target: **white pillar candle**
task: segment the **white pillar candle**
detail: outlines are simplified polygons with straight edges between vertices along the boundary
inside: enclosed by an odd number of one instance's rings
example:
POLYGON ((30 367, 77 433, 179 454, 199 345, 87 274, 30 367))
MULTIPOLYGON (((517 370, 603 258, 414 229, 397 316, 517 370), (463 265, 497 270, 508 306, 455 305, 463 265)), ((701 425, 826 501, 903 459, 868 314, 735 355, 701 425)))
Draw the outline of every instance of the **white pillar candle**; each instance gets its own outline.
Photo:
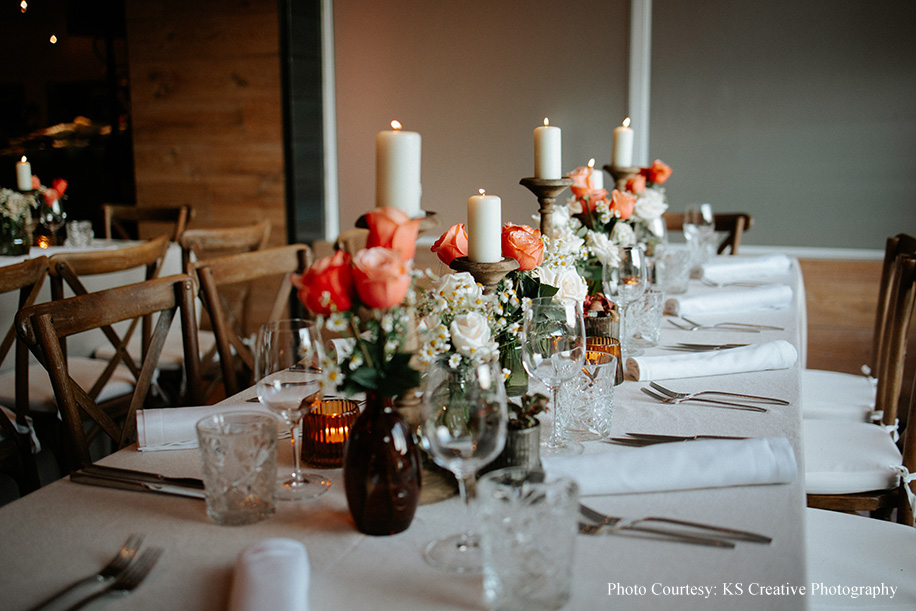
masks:
POLYGON ((550 125, 546 117, 543 125, 534 129, 535 171, 534 177, 538 179, 561 179, 561 129, 550 125))
POLYGON ((603 171, 594 167, 595 163, 595 159, 593 158, 588 161, 588 166, 590 169, 590 182, 592 189, 599 190, 604 188, 604 182, 603 171))
POLYGON ((468 257, 471 262, 498 262, 502 260, 501 233, 502 229, 501 212, 501 198, 491 195, 486 195, 484 190, 480 188, 479 195, 471 196, 467 201, 467 215, 468 257))
POLYGON ((632 167, 633 154, 634 132, 629 126, 631 118, 627 117, 621 126, 616 127, 613 132, 613 146, 612 165, 616 167, 632 167))
POLYGON ((16 163, 17 184, 19 191, 28 191, 32 190, 32 177, 31 166, 26 157, 22 156, 21 160, 16 163))
POLYGON ((376 139, 376 207, 394 207, 402 209, 411 217, 417 217, 421 215, 420 199, 421 195, 420 163, 421 159, 421 138, 419 133, 401 130, 401 124, 392 120, 392 130, 378 132, 376 139))

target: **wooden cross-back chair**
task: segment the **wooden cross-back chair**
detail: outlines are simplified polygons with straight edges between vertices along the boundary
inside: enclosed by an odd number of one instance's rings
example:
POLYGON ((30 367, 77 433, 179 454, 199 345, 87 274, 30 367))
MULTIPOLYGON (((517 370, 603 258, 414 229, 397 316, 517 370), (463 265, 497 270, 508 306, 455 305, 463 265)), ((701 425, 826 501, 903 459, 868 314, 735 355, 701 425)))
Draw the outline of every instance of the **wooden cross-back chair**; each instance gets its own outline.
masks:
POLYGON ((136 411, 144 405, 150 390, 160 353, 177 312, 183 337, 185 374, 188 381, 188 394, 184 404, 199 404, 200 378, 195 311, 196 288, 192 278, 182 274, 114 288, 23 308, 16 316, 16 331, 48 372, 70 444, 69 469, 93 463, 89 442, 99 430, 113 440, 118 450, 132 442, 136 432, 136 411), (130 320, 155 316, 156 322, 127 409, 123 414, 113 415, 97 402, 85 385, 78 384, 70 374, 68 361, 61 348, 61 340, 72 335, 130 320), (90 421, 88 431, 84 424, 84 417, 90 421))
POLYGON ((222 228, 207 228, 187 230, 179 241, 182 249, 182 270, 187 272, 189 263, 193 260, 204 260, 216 257, 245 252, 260 250, 266 247, 270 235, 271 223, 267 218, 257 223, 246 226, 222 228))
MULTIPOLYGON (((5 412, 0 411, 0 461, 10 467, 21 493, 31 492, 39 487, 38 473, 32 446, 29 398, 29 359, 27 346, 17 337, 14 322, 10 321, 0 346, 0 362, 4 361, 14 348, 13 394, 15 399, 12 405, 3 405, 12 409, 13 418, 9 418, 5 412)), ((18 309, 32 305, 36 300, 47 275, 48 257, 40 256, 17 264, 0 267, 0 294, 18 291, 18 309)), ((9 383, 8 375, 2 383, 9 383)))
MULTIPOLYGON (((726 234, 723 240, 717 247, 717 253, 721 254, 730 249, 730 254, 734 255, 738 253, 743 234, 753 226, 753 219, 751 215, 746 213, 717 213, 713 215, 715 232, 722 232, 726 234)), ((683 229, 684 221, 684 213, 669 212, 663 215, 668 231, 679 231, 683 229)))
POLYGON ((244 332, 237 314, 224 298, 223 293, 226 288, 273 277, 281 280, 270 313, 266 322, 282 318, 288 309, 293 289, 289 276, 293 273, 303 273, 312 263, 312 253, 309 246, 301 244, 287 246, 193 262, 190 270, 196 277, 200 286, 200 294, 204 307, 209 314, 216 339, 223 384, 227 395, 235 394, 253 382, 254 360, 251 350, 242 340, 240 333, 244 332))
MULTIPOLYGON (((879 379, 875 406, 882 414, 882 426, 865 422, 822 420, 803 420, 804 427, 807 498, 809 507, 845 511, 869 511, 879 517, 887 518, 895 507, 898 511, 898 521, 913 525, 912 508, 908 500, 906 472, 916 473, 916 433, 911 425, 905 433, 904 449, 901 453, 891 435, 897 425, 897 410, 902 388, 907 337, 916 299, 916 259, 899 254, 890 272, 891 286, 887 317, 883 331, 880 359, 882 374, 879 379)), ((913 405, 912 399, 907 409, 912 413, 913 405)))
POLYGON ((188 224, 193 218, 194 212, 190 206, 186 205, 170 207, 143 207, 132 205, 106 203, 102 205, 103 220, 106 239, 118 238, 123 239, 142 239, 141 226, 162 230, 169 226, 169 239, 173 242, 178 242, 185 231, 188 224))

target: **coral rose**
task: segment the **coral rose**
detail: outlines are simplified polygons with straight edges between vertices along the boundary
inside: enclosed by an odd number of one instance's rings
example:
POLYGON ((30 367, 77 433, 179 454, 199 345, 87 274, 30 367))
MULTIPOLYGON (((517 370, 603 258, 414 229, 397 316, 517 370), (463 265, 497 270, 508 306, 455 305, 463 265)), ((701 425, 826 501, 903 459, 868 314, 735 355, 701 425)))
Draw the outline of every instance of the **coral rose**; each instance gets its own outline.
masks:
POLYGON ((68 186, 68 182, 64 179, 58 178, 52 181, 52 188, 58 193, 60 197, 63 197, 68 186))
POLYGON ((464 222, 450 227, 434 244, 430 249, 432 253, 435 252, 440 260, 448 266, 456 258, 468 255, 468 238, 464 222))
POLYGON ((362 302, 370 308, 386 309, 402 303, 407 294, 411 280, 409 269, 398 251, 381 247, 361 249, 353 258, 353 275, 357 292, 362 302))
POLYGON ((524 225, 515 225, 507 222, 502 231, 502 256, 510 257, 518 261, 520 270, 532 270, 543 262, 544 248, 540 231, 524 225))
POLYGON ((293 275, 291 279, 294 285, 299 289, 298 294, 300 300, 307 309, 316 314, 327 315, 334 311, 346 311, 352 307, 356 297, 356 293, 350 255, 345 251, 339 250, 334 255, 320 259, 313 264, 302 276, 293 275))
POLYGON ((573 179, 574 183, 570 188, 576 198, 581 198, 586 196, 594 190, 594 186, 591 179, 591 168, 585 166, 581 166, 567 174, 567 177, 573 179))
POLYGON ((36 175, 32 175, 31 182, 32 186, 32 190, 37 190, 41 187, 41 183, 39 177, 36 175))
POLYGON ((641 174, 645 175, 648 181, 660 185, 664 183, 671 175, 673 171, 672 168, 660 160, 656 159, 649 168, 645 168, 641 169, 641 174))
POLYGON ((614 189, 611 195, 611 200, 609 203, 610 210, 622 220, 626 220, 632 215, 637 199, 634 195, 633 195, 614 189))
POLYGON ((626 180, 625 190, 631 193, 638 194, 642 193, 645 190, 647 181, 645 176, 640 173, 629 177, 627 181, 626 180))
POLYGON ((419 230, 420 219, 412 219, 402 210, 392 207, 375 208, 366 215, 369 232, 366 248, 381 247, 397 250, 405 262, 414 259, 416 247, 416 242, 419 230))

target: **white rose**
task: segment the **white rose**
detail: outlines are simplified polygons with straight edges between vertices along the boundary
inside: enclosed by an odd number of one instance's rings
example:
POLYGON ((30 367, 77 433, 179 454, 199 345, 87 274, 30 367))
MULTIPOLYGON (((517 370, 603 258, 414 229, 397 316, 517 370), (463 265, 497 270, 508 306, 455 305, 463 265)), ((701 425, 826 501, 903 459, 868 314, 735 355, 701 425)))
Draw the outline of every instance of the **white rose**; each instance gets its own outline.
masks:
POLYGON ((478 302, 482 295, 482 290, 470 273, 466 272, 458 272, 460 273, 448 274, 441 277, 436 287, 442 294, 444 298, 451 302, 457 301, 462 298, 466 299, 468 304, 474 304, 478 302))
POLYGON ((613 242, 620 246, 634 246, 636 241, 635 233, 631 226, 622 222, 615 223, 610 239, 613 242))
POLYGON ((574 268, 562 268, 564 269, 552 270, 544 269, 540 270, 539 277, 542 283, 555 287, 558 291, 555 296, 556 299, 570 299, 581 302, 585 300, 588 291, 586 282, 580 277, 574 268))
POLYGON ((604 265, 608 265, 616 266, 618 259, 618 247, 604 233, 589 231, 586 242, 591 253, 604 265))
POLYGON ((477 355, 482 351, 489 351, 490 345, 491 332, 486 317, 478 312, 469 312, 471 313, 456 316, 450 326, 452 342, 458 353, 469 357, 477 355))
POLYGON ((668 206, 665 202, 663 193, 654 189, 646 189, 638 198, 634 208, 634 215, 643 220, 650 221, 659 218, 667 210, 668 206))

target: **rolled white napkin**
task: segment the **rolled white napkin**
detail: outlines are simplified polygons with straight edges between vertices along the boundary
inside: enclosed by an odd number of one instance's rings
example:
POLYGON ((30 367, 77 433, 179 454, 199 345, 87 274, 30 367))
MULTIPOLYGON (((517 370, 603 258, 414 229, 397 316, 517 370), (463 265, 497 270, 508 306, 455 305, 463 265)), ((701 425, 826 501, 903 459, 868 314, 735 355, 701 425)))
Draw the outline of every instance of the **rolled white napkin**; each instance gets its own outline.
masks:
POLYGON ((270 538, 247 547, 237 558, 233 579, 228 611, 259 611, 267 609, 271 611, 308 611, 308 592, 310 580, 310 568, 306 548, 300 541, 283 538, 270 538))
MULTIPOLYGON (((242 411, 256 411, 275 415, 266 407, 257 402, 237 405, 220 405, 157 409, 137 410, 137 429, 139 449, 143 451, 186 449, 199 447, 196 429, 196 423, 207 416, 218 413, 242 411)), ((290 431, 286 431, 287 437, 290 431)))
POLYGON ((718 257, 714 260, 706 263, 702 267, 702 279, 714 283, 719 284, 752 280, 769 276, 789 273, 791 269, 791 259, 785 255, 777 254, 748 257, 736 257, 732 256, 718 257))
POLYGON ((665 305, 665 314, 674 315, 688 315, 718 314, 775 309, 784 309, 791 304, 793 292, 791 287, 779 284, 754 287, 721 289, 710 292, 694 295, 682 295, 668 299, 665 305))
POLYGON ((671 355, 629 357, 626 361, 626 375, 628 379, 640 381, 696 377, 789 368, 796 362, 798 355, 796 348, 790 343, 784 340, 775 340, 768 342, 716 351, 671 355))
POLYGON ((771 437, 736 440, 701 440, 682 443, 658 444, 636 449, 630 448, 570 457, 546 457, 541 460, 549 478, 564 476, 576 479, 582 495, 629 493, 752 485, 788 483, 796 479, 798 469, 793 449, 785 437, 771 437))

